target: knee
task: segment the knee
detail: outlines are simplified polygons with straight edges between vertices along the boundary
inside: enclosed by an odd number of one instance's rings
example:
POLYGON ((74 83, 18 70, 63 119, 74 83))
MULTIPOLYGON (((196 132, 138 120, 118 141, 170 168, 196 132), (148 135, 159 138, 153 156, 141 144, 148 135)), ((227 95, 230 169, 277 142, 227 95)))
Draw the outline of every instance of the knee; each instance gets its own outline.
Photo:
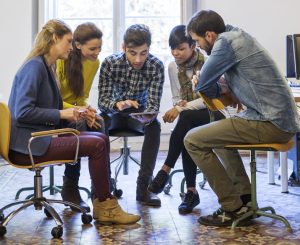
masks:
POLYGON ((161 130, 161 125, 160 123, 157 119, 155 120, 149 124, 150 125, 145 126, 145 134, 149 134, 147 133, 154 134, 160 134, 161 130))
POLYGON ((93 131, 94 132, 89 132, 89 135, 91 135, 101 139, 105 142, 108 142, 109 141, 109 137, 105 134, 101 132, 97 132, 93 131))
POLYGON ((94 144, 95 142, 94 146, 95 144, 95 153, 103 154, 104 151, 106 153, 107 151, 106 147, 106 143, 104 139, 100 137, 99 137, 95 140, 94 144))
POLYGON ((192 121, 191 118, 191 113, 190 115, 189 111, 182 111, 179 115, 179 117, 176 125, 179 125, 180 127, 185 126, 185 127, 190 125, 191 121, 192 121))
POLYGON ((184 146, 187 151, 190 151, 191 150, 192 142, 192 137, 193 137, 191 133, 189 131, 184 138, 184 146))
POLYGON ((192 151, 197 149, 197 150, 201 149, 202 144, 201 140, 202 138, 203 137, 199 136, 199 131, 195 128, 189 131, 184 138, 184 145, 186 150, 188 151, 192 151))
POLYGON ((106 134, 102 133, 100 133, 99 136, 101 138, 107 143, 109 142, 109 138, 106 134))
POLYGON ((191 121, 189 119, 191 118, 191 114, 189 110, 185 111, 182 111, 179 115, 178 121, 191 121))

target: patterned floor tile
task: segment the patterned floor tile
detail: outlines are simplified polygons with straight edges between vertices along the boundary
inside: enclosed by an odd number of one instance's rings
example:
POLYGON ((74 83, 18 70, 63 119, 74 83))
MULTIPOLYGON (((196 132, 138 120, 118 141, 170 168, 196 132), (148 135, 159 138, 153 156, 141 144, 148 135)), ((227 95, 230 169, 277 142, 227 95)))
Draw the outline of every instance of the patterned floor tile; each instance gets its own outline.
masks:
MULTIPOLYGON (((177 206, 182 202, 179 193, 182 173, 176 174, 173 180, 173 186, 170 190, 169 196, 163 193, 159 195, 163 206, 156 208, 144 206, 135 201, 136 179, 138 171, 138 167, 130 162, 129 175, 119 175, 118 188, 123 189, 124 194, 119 201, 121 206, 128 212, 141 214, 142 219, 137 224, 126 226, 106 226, 93 222, 88 225, 83 225, 81 221, 81 215, 74 212, 62 205, 54 204, 64 223, 64 232, 61 239, 52 239, 51 230, 55 225, 54 221, 45 217, 44 211, 37 211, 31 206, 19 214, 7 225, 7 234, 0 239, 0 245, 45 244, 56 245, 61 244, 84 245, 115 244, 151 245, 156 244, 171 245, 175 244, 228 245, 246 244, 273 245, 300 245, 300 190, 299 185, 289 186, 289 193, 281 193, 280 181, 276 179, 276 185, 269 185, 265 155, 261 155, 258 159, 258 171, 257 175, 258 191, 258 202, 260 206, 273 206, 278 214, 284 215, 289 221, 293 229, 292 233, 287 232, 282 222, 265 217, 257 218, 251 226, 236 228, 235 232, 228 228, 207 227, 200 225, 197 221, 200 215, 208 215, 217 209, 218 205, 216 197, 207 183, 203 189, 198 188, 201 202, 190 215, 179 215, 177 206)), ((33 180, 33 175, 31 171, 16 169, 6 165, 0 164, 0 203, 1 207, 13 201, 17 190, 25 186, 32 186, 33 180)), ((80 185, 89 188, 90 180, 86 160, 83 160, 80 185)), ((55 167, 55 180, 57 184, 61 184, 64 167, 55 167)), ((158 157, 156 172, 166 157, 166 152, 161 152, 158 157)), ((49 182, 48 170, 43 170, 44 184, 49 182)), ((46 192, 45 197, 60 199, 60 193, 53 196, 46 192)), ((247 171, 249 171, 248 163, 249 157, 243 157, 247 171)), ((21 192, 20 200, 25 198, 30 192, 21 192)), ((86 194, 82 192, 83 198, 92 206, 90 200, 86 200, 86 194)), ((118 154, 112 154, 111 159, 115 158, 118 154)), ((201 173, 197 180, 202 181, 201 173)), ((138 153, 133 153, 137 157, 141 155, 138 153)), ((178 162, 178 169, 182 163, 178 162)))

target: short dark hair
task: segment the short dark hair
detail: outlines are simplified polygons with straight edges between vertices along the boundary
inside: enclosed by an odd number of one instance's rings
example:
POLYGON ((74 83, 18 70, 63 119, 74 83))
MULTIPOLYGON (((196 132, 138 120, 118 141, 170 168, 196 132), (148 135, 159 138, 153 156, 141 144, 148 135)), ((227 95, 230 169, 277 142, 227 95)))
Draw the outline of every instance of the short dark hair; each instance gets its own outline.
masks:
POLYGON ((201 10, 192 16, 187 26, 187 33, 193 32, 194 33, 199 36, 204 37, 204 36, 207 31, 211 31, 216 33, 217 34, 223 33, 225 30, 225 25, 224 21, 220 15, 214 11, 212 10, 201 10))
POLYGON ((195 44, 195 42, 190 36, 186 34, 186 26, 184 25, 177 25, 171 30, 169 38, 169 46, 170 46, 172 50, 176 48, 179 45, 183 43, 188 43, 189 45, 190 46, 194 44, 195 44))
POLYGON ((146 44, 150 47, 151 43, 151 33, 148 26, 147 26, 143 24, 133 24, 135 25, 131 25, 126 31, 124 35, 123 39, 125 46, 130 47, 137 47, 146 44))

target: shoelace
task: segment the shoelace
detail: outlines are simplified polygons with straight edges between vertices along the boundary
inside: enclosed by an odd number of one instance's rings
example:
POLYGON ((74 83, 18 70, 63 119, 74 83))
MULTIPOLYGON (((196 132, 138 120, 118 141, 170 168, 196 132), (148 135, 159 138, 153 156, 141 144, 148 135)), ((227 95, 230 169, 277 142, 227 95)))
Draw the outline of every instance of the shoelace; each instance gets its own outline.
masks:
POLYGON ((165 178, 167 174, 163 173, 164 172, 159 172, 155 178, 155 182, 156 182, 160 185, 164 183, 165 179, 165 178))
POLYGON ((189 205, 191 205, 193 201, 193 199, 194 193, 192 192, 188 192, 185 194, 184 201, 184 202, 188 204, 189 205))
POLYGON ((226 222, 227 221, 232 220, 232 217, 227 215, 226 211, 225 211, 220 208, 212 214, 215 216, 216 216, 220 218, 222 223, 226 222))
MULTIPOLYGON (((225 219, 226 215, 226 212, 228 216, 227 220, 229 217, 232 218, 228 213, 228 212, 225 211, 220 208, 218 210, 214 212, 214 215, 221 217, 222 215, 222 220, 225 219)), ((242 206, 244 207, 240 207, 242 208, 236 212, 232 212, 235 213, 236 216, 240 216, 248 211, 249 209, 248 207, 242 206)))

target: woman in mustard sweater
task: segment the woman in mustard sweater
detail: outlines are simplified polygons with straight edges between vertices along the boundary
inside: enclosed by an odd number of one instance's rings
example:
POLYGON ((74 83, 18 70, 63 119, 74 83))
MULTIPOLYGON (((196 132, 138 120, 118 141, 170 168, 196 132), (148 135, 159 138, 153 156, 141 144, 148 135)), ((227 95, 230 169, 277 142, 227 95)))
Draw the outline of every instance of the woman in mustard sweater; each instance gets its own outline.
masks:
MULTIPOLYGON (((88 22, 78 26, 74 32, 73 39, 73 48, 67 60, 58 60, 56 63, 56 73, 58 78, 61 94, 63 101, 63 109, 78 107, 82 109, 86 115, 86 120, 80 120, 75 123, 70 123, 66 126, 76 128, 81 131, 102 131, 103 127, 102 118, 97 115, 95 109, 90 106, 89 107, 87 102, 93 81, 99 66, 98 56, 101 50, 102 42, 102 33, 95 24, 88 22)), ((88 210, 89 210, 89 206, 83 201, 80 195, 78 184, 80 173, 80 168, 81 166, 80 161, 75 165, 65 165, 65 170, 63 180, 62 196, 63 200, 75 203, 88 210)), ((109 151, 109 142, 107 137, 103 134, 102 136, 108 146, 109 151)))

